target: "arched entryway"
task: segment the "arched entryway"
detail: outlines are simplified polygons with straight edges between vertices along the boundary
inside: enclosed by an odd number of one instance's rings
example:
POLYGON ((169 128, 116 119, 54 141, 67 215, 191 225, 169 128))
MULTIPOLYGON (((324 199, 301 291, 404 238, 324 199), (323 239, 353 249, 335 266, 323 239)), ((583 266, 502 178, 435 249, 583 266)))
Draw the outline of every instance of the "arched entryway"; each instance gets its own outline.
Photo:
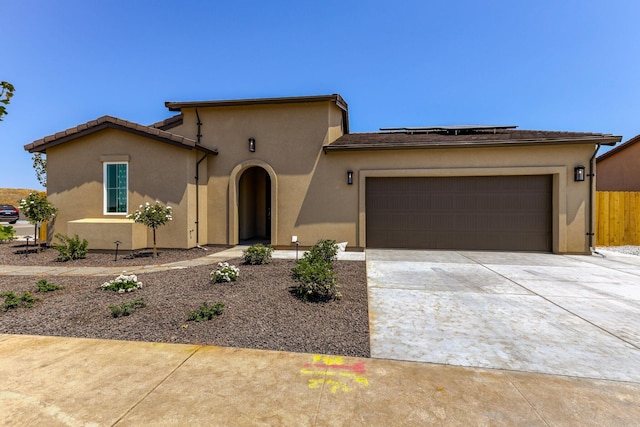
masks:
POLYGON ((251 240, 271 240, 271 180, 269 174, 264 168, 257 166, 253 166, 243 171, 238 183, 238 237, 240 241, 251 240))

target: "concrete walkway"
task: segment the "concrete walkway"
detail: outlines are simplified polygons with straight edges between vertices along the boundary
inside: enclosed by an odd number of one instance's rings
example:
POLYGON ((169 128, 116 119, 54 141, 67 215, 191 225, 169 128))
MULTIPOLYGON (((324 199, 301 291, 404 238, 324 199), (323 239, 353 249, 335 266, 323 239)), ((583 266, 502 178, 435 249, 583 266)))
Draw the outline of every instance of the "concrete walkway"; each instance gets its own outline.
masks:
POLYGON ((411 251, 367 250, 371 352, 372 357, 552 374, 623 381, 640 382, 640 257, 606 252, 606 258, 595 256, 564 256, 545 254, 453 251, 411 251))
POLYGON ((417 426, 421 425, 632 426, 640 419, 640 384, 553 376, 518 372, 464 368, 431 364, 203 346, 7 335, 0 335, 0 425, 13 426, 329 426, 417 426))
MULTIPOLYGON (((129 274, 151 273, 176 269, 181 269, 203 265, 215 264, 236 258, 241 258, 242 254, 249 246, 238 245, 228 249, 198 258, 170 263, 139 266, 126 266, 126 260, 122 266, 112 267, 96 267, 58 266, 22 266, 0 265, 0 275, 5 275, 70 276, 111 276, 120 274, 124 269, 129 274)), ((338 260, 365 261, 365 256, 364 252, 338 252, 338 260)), ((272 259, 296 259, 296 250, 278 250, 273 252, 272 259)), ((298 257, 302 257, 303 251, 299 251, 298 257)))

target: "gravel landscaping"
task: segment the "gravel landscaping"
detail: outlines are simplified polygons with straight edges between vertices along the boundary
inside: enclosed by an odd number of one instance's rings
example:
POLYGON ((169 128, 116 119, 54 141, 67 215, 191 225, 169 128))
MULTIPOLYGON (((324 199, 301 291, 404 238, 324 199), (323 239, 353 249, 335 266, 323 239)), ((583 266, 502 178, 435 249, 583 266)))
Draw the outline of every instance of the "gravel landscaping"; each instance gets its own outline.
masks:
POLYGON ((626 245, 624 246, 601 247, 596 248, 599 249, 620 253, 624 254, 640 256, 640 246, 626 245))
POLYGON ((23 241, 16 241, 9 243, 0 243, 0 265, 45 266, 69 266, 92 267, 96 266, 107 267, 123 267, 161 264, 202 257, 221 251, 228 248, 223 246, 208 246, 203 249, 197 248, 186 250, 164 249, 158 250, 159 255, 155 260, 152 256, 152 250, 128 251, 119 251, 117 261, 113 252, 89 252, 85 258, 67 262, 61 262, 57 260, 59 253, 56 249, 49 247, 37 252, 32 241, 30 247, 23 241))
MULTIPOLYGON (((121 294, 100 289, 101 284, 116 277, 75 276, 0 276, 0 292, 13 291, 17 296, 29 291, 39 300, 30 308, 0 309, 0 333, 63 336, 159 342, 200 344, 351 356, 370 357, 365 262, 337 261, 334 265, 343 299, 324 303, 303 302, 291 292, 295 282, 290 277, 290 271, 296 262, 292 260, 273 260, 269 265, 245 266, 239 258, 228 262, 241 268, 238 282, 215 284, 208 279, 215 265, 211 265, 138 275, 144 286, 134 292, 121 294), (202 322, 186 321, 190 312, 199 309, 203 302, 225 304, 223 314, 211 320, 202 322), (114 318, 108 306, 121 304, 142 297, 146 305, 128 316, 114 318), (56 292, 38 293, 36 282, 42 278, 65 288, 56 292)), ((127 266, 165 263, 203 256, 225 248, 181 250, 162 250, 158 258, 142 257, 114 261, 114 254, 89 253, 86 259, 63 263, 55 261, 58 252, 49 248, 41 254, 23 255, 24 242, 0 243, 0 265, 109 266, 127 266)))

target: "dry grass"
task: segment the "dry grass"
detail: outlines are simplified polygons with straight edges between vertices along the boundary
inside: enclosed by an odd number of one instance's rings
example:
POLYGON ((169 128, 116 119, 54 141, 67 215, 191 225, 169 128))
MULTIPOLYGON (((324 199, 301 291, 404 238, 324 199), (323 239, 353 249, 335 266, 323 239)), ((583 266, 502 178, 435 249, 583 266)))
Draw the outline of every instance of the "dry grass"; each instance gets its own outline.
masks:
POLYGON ((17 206, 20 200, 26 197, 33 192, 40 192, 39 190, 27 189, 4 188, 0 188, 0 204, 9 204, 17 206))

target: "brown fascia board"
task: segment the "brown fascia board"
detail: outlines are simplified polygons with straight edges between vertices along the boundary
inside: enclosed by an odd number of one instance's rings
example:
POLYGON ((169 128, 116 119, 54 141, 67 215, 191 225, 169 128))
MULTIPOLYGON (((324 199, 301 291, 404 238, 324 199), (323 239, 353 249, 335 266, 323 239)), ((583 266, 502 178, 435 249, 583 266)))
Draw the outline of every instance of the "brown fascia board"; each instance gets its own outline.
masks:
POLYGON ((38 152, 46 152, 46 149, 106 129, 115 129, 149 138, 183 148, 192 149, 197 149, 209 154, 218 154, 217 150, 209 149, 196 144, 196 141, 158 129, 137 124, 113 117, 109 116, 104 116, 97 119, 49 136, 33 142, 24 146, 24 149, 31 153, 38 152))
POLYGON ((598 162, 607 158, 619 152, 640 141, 640 135, 638 135, 634 137, 614 148, 604 153, 596 158, 596 162, 598 162))
POLYGON ((578 144, 590 143, 604 145, 614 145, 621 140, 621 136, 607 135, 586 135, 584 137, 562 138, 514 139, 506 140, 466 141, 439 141, 415 143, 391 143, 347 144, 337 144, 333 143, 323 147, 324 153, 330 152, 349 151, 390 150, 419 149, 464 148, 497 147, 526 146, 578 144))
POLYGON ((175 102, 169 101, 165 102, 165 106, 171 111, 179 111, 183 108, 195 108, 240 106, 253 105, 278 104, 321 102, 331 101, 344 111, 347 111, 348 105, 339 94, 333 94, 329 95, 306 96, 294 97, 261 98, 249 99, 227 100, 199 101, 175 102))

